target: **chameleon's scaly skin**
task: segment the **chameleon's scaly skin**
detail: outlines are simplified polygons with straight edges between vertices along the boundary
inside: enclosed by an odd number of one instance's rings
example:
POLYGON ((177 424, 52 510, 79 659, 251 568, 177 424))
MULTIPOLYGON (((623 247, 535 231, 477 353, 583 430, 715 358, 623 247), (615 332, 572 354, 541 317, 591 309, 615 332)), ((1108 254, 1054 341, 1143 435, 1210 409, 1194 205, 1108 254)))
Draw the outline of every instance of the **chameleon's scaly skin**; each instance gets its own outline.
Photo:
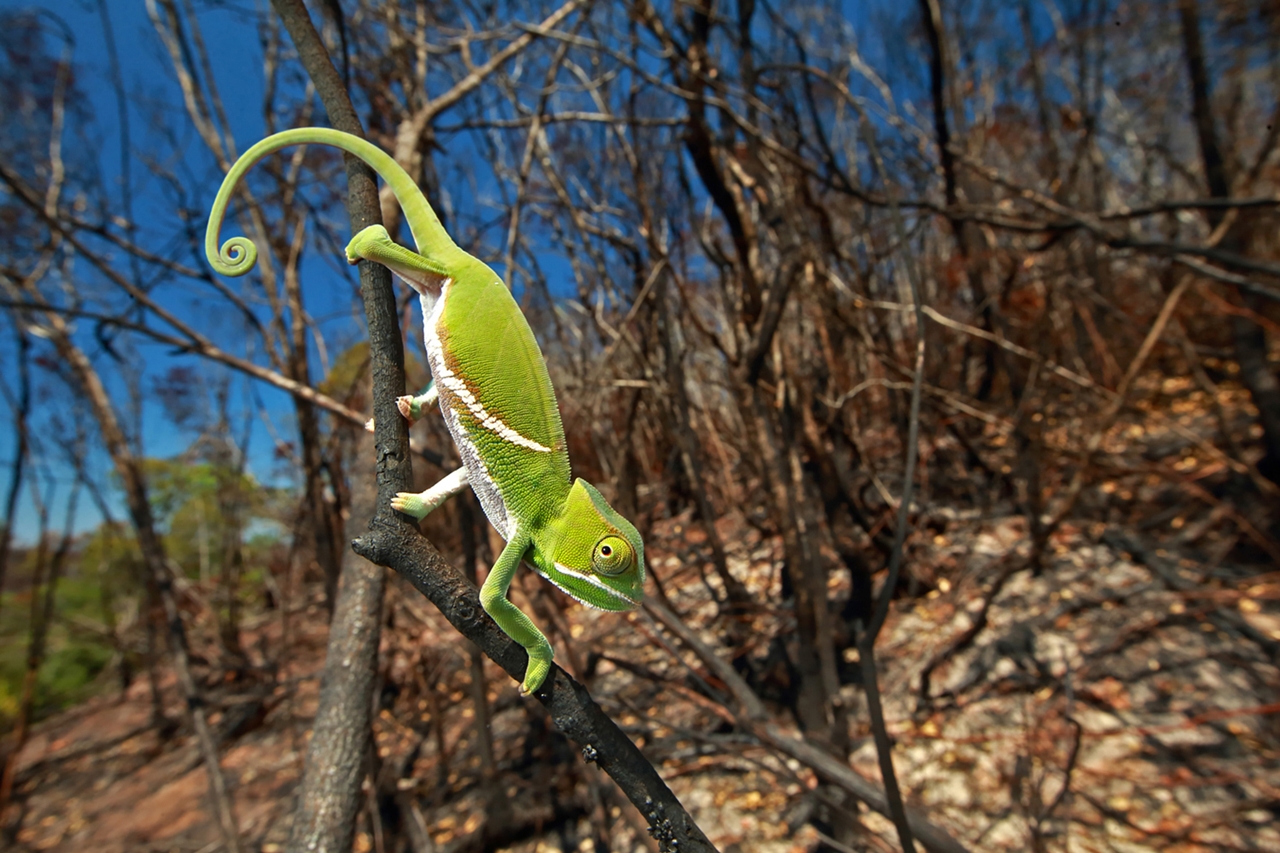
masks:
POLYGON ((424 334, 429 362, 446 422, 469 470, 483 470, 484 485, 476 489, 488 518, 504 539, 509 539, 513 518, 536 524, 553 517, 570 491, 570 470, 565 438, 548 372, 530 327, 504 284, 482 262, 474 261, 456 272, 444 286, 431 314, 424 314, 424 334))
POLYGON ((306 143, 329 144, 363 159, 388 183, 401 205, 419 252, 396 245, 381 226, 370 226, 355 236, 346 250, 349 262, 367 259, 387 265, 419 293, 424 319, 424 338, 435 385, 430 393, 398 400, 401 412, 410 420, 438 393, 441 410, 464 466, 421 494, 397 494, 391 506, 420 519, 469 482, 491 522, 507 542, 481 590, 481 603, 498 625, 529 652, 529 663, 522 686, 524 693, 538 690, 550 672, 553 650, 536 626, 505 597, 522 558, 569 595, 590 606, 613 611, 631 610, 641 603, 645 573, 642 541, 633 525, 615 512, 595 488, 580 479, 571 482, 566 442, 552 385, 531 329, 505 285, 491 269, 453 243, 417 186, 389 155, 362 139, 329 129, 305 128, 278 133, 252 146, 232 167, 216 198, 206 235, 206 253, 213 268, 226 275, 243 275, 257 262, 255 246, 244 237, 232 238, 218 250, 217 233, 236 184, 257 160, 285 146, 306 143))

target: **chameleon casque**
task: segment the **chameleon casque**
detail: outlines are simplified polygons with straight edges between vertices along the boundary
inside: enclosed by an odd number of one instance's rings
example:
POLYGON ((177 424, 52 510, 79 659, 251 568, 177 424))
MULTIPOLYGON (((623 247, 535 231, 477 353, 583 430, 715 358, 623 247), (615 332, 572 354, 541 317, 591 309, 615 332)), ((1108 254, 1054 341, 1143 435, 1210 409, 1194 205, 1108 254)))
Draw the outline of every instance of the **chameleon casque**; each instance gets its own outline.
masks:
POLYGON ((418 293, 424 320, 424 339, 434 384, 425 394, 398 398, 399 411, 412 423, 436 398, 463 465, 423 493, 398 492, 391 506, 419 520, 470 483, 491 523, 506 542, 480 591, 481 604, 505 633, 526 649, 529 659, 521 690, 526 694, 540 689, 550 671, 554 650, 529 618, 506 599, 510 585, 521 560, 579 602, 608 611, 634 610, 642 601, 645 570, 642 540, 634 526, 611 508, 599 492, 582 479, 572 479, 563 426, 546 365, 529 324, 503 281, 487 265, 454 244, 418 186, 390 155, 359 137, 326 128, 302 128, 275 133, 248 149, 230 169, 215 200, 206 232, 206 257, 217 273, 242 276, 254 267, 258 253, 250 239, 234 236, 219 249, 217 235, 238 182, 258 160, 289 145, 320 144, 335 147, 362 159, 389 185, 401 206, 418 249, 416 253, 395 243, 381 224, 364 228, 345 249, 350 264, 363 259, 386 265, 418 293))

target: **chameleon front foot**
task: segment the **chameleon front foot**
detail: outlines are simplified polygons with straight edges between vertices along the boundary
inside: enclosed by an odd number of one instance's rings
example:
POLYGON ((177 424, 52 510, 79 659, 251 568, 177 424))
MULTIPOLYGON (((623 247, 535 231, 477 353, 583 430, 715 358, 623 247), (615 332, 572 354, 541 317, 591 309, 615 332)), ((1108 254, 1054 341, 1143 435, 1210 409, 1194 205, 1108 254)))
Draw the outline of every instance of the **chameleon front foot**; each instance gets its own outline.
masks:
POLYGON ((528 649, 529 659, 524 679, 520 686, 519 691, 521 695, 531 695, 543 686, 551 670, 552 665, 553 653, 548 644, 544 655, 541 648, 528 649))
POLYGON ((528 695, 541 688, 550 673, 554 652, 549 642, 528 617, 506 598, 513 576, 530 544, 529 535, 516 527, 491 570, 480 591, 481 606, 505 634, 525 649, 528 656, 528 663, 520 689, 521 695, 528 695))

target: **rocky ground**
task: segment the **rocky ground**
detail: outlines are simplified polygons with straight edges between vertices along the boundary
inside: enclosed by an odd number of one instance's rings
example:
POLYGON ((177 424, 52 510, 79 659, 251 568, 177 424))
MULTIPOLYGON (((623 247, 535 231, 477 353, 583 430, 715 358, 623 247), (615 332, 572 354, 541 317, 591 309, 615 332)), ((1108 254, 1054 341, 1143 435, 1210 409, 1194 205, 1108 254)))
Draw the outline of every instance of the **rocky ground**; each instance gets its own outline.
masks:
MULTIPOLYGON (((912 571, 932 580, 930 592, 895 608, 880 642, 882 682, 900 776, 908 797, 973 850, 1280 850, 1280 574, 1214 563, 1173 537, 1106 524, 1064 525, 1053 537, 1043 572, 1009 571, 1029 545, 1023 518, 955 515, 911 540, 912 571), (968 644, 957 643, 982 618, 986 625, 968 644)), ((486 682, 494 758, 488 766, 476 731, 475 664, 427 602, 396 587, 383 646, 384 692, 376 729, 384 805, 364 812, 356 850, 384 850, 385 821, 400 821, 422 850, 653 850, 637 815, 602 775, 551 729, 542 708, 517 697, 514 684, 488 665, 486 682)), ((808 819, 830 796, 809 770, 734 732, 711 701, 688 687, 685 668, 649 617, 552 608, 531 576, 516 594, 575 641, 562 663, 588 673, 593 692, 648 753, 720 850, 813 851, 822 841, 821 824, 808 819)), ((183 726, 161 733, 151 726, 148 685, 141 679, 123 694, 105 696, 41 724, 22 754, 16 799, 23 812, 19 849, 46 851, 213 851, 221 848, 206 805, 207 782, 193 740, 183 726)), ((323 609, 313 604, 284 620, 268 614, 246 630, 250 649, 289 647, 288 663, 269 693, 211 689, 223 707, 213 716, 246 850, 279 851, 287 838, 291 803, 316 705, 325 631, 323 609)), ((652 559, 673 600, 710 643, 718 638, 706 588, 676 555, 697 532, 678 518, 655 530, 652 559)), ((776 600, 778 545, 744 534, 730 567, 764 600, 776 600)), ((850 765, 869 778, 879 777, 869 728, 858 723, 850 765)), ((862 809, 864 850, 896 849, 889 822, 862 809)), ((752 634, 786 631, 777 612, 754 615, 752 634)), ((863 722, 860 688, 847 684, 844 696, 863 722)), ((168 712, 177 721, 181 711, 173 684, 164 685, 168 712)))

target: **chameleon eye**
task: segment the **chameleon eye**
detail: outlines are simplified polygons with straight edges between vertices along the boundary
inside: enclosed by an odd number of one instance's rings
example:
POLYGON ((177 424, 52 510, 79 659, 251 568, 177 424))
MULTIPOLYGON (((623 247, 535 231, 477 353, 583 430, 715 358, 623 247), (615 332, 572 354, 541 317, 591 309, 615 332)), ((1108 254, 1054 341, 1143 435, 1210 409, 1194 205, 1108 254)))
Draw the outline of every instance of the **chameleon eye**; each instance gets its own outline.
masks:
POLYGON ((608 535, 601 539, 597 544, 594 550, 592 561, 594 569, 601 574, 610 575, 617 575, 628 569, 632 561, 630 545, 623 539, 613 535, 608 535))

